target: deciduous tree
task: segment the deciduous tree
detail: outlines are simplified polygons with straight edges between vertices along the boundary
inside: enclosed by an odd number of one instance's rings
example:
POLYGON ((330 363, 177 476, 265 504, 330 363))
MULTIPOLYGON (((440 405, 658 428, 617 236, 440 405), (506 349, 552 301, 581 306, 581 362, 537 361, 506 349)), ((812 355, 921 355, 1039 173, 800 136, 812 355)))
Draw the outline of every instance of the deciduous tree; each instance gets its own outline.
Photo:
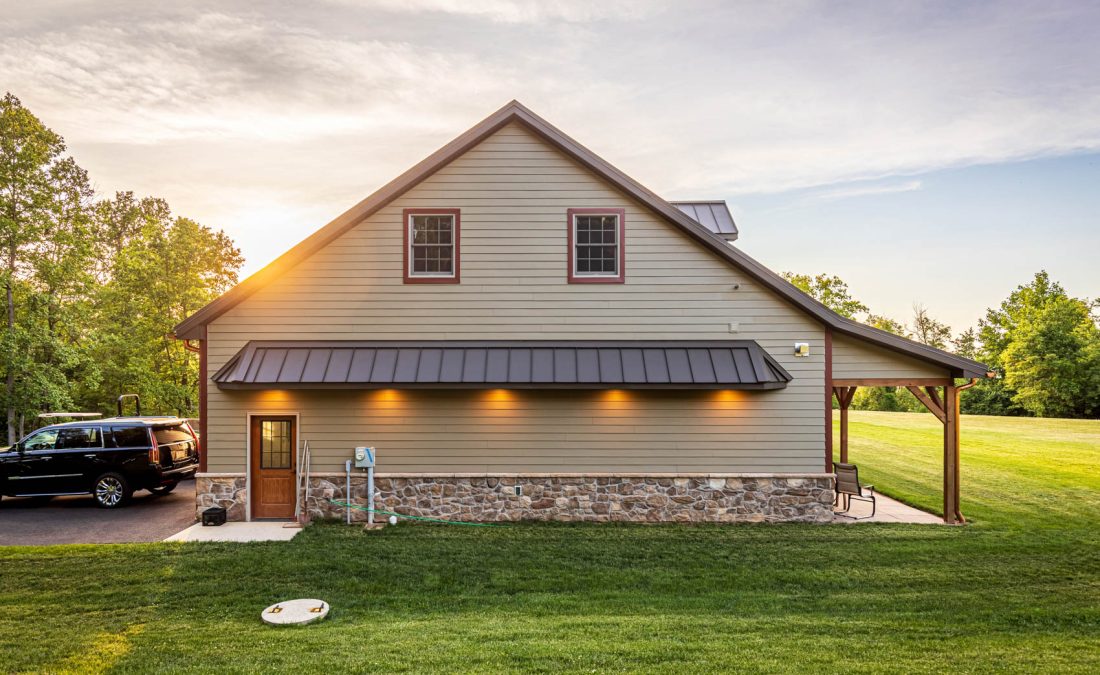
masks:
POLYGON ((913 318, 909 330, 909 336, 913 339, 924 344, 940 349, 946 350, 951 342, 952 336, 950 327, 932 318, 924 305, 917 303, 913 305, 913 318))
POLYGON ((58 390, 41 386, 41 382, 64 379, 64 372, 46 372, 60 367, 67 359, 58 340, 57 324, 69 292, 81 280, 65 278, 64 270, 53 270, 54 263, 67 269, 81 265, 83 209, 89 191, 86 174, 71 159, 64 156, 65 146, 63 139, 44 125, 9 92, 0 101, 0 250, 5 301, 4 333, 0 340, 4 374, 3 406, 5 410, 8 443, 16 441, 17 417, 42 401, 44 392, 58 390), (36 379, 40 386, 29 384, 36 379))
POLYGON ((846 283, 838 277, 822 274, 812 277, 808 275, 785 272, 782 276, 793 285, 820 302, 833 311, 848 318, 853 318, 857 315, 868 311, 868 307, 852 296, 846 283))

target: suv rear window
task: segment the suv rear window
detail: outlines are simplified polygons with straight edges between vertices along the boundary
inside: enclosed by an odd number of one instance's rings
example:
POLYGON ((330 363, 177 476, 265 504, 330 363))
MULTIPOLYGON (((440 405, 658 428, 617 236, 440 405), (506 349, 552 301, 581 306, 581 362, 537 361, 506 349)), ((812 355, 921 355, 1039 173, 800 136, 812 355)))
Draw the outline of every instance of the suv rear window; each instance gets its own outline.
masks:
POLYGON ((175 443, 182 441, 194 441, 193 437, 185 427, 180 426, 169 428, 158 428, 154 430, 154 434, 159 445, 175 443))
POLYGON ((111 447, 121 448, 146 447, 150 446, 148 431, 145 427, 114 427, 112 430, 113 443, 111 447))

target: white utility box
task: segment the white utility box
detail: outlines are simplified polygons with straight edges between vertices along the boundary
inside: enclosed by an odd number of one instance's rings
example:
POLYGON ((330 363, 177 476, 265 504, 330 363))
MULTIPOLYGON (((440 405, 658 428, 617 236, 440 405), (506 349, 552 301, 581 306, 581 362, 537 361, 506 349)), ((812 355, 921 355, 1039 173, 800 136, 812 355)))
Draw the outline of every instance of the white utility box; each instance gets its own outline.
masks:
POLYGON ((357 447, 354 451, 354 466, 357 468, 373 468, 375 465, 375 448, 371 447, 357 447))

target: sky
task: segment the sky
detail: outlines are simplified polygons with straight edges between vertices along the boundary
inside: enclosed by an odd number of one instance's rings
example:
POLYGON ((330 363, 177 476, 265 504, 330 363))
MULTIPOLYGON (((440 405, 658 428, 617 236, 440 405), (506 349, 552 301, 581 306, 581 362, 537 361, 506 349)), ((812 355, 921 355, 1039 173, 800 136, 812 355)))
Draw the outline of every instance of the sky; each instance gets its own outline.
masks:
POLYGON ((1042 268, 1077 296, 1100 297, 1100 2, 711 2, 468 0, 353 0, 155 3, 126 0, 78 2, 0 0, 0 88, 10 91, 64 139, 103 197, 120 190, 165 197, 175 212, 228 232, 242 249, 249 274, 510 100, 515 98, 666 199, 726 199, 742 232, 738 247, 777 271, 838 274, 874 312, 907 321, 916 302, 960 332, 1042 268))

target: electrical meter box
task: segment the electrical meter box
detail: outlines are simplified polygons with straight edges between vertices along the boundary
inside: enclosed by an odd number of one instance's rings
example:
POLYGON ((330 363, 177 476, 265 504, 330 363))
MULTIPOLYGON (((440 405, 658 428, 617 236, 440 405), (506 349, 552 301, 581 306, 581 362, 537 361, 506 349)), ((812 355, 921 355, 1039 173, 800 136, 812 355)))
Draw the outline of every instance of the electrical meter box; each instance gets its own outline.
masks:
POLYGON ((354 464, 356 468, 370 468, 375 466, 375 448, 371 447, 357 447, 354 451, 354 464))

